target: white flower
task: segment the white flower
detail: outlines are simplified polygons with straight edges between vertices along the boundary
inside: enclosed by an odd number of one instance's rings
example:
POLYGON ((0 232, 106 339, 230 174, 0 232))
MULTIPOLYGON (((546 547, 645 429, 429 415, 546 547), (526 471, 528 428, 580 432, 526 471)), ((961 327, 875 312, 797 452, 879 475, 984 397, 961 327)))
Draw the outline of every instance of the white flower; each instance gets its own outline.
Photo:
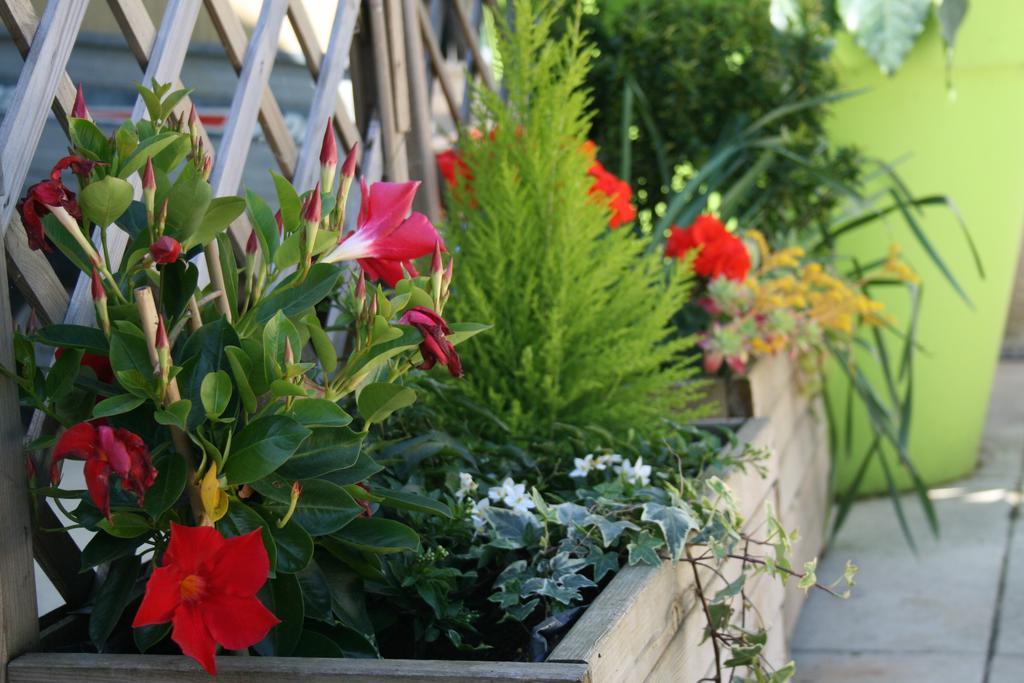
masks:
POLYGON ((477 531, 481 531, 485 525, 485 521, 483 515, 486 510, 490 507, 490 500, 485 497, 474 504, 471 511, 471 519, 474 526, 477 531))
POLYGON ((573 478, 586 478, 589 473, 597 469, 601 470, 605 469, 605 465, 600 463, 594 459, 594 455, 591 453, 582 458, 574 458, 575 468, 568 475, 573 478))
POLYGON ((460 502, 470 494, 477 490, 478 486, 469 473, 463 472, 459 472, 460 487, 455 494, 456 499, 460 502))
POLYGON ((647 486, 650 482, 650 477, 652 470, 651 465, 644 465, 642 457, 638 457, 634 466, 629 459, 624 459, 622 466, 615 466, 615 471, 623 476, 626 481, 635 485, 647 486))
POLYGON ((604 454, 597 457, 596 461, 597 465, 597 469, 603 470, 610 464, 614 465, 622 462, 623 459, 621 455, 616 453, 604 454))
POLYGON ((492 487, 488 493, 490 499, 496 502, 503 502, 507 507, 522 511, 527 511, 535 507, 533 500, 527 495, 525 484, 519 483, 515 483, 513 479, 509 477, 502 482, 501 487, 492 487))

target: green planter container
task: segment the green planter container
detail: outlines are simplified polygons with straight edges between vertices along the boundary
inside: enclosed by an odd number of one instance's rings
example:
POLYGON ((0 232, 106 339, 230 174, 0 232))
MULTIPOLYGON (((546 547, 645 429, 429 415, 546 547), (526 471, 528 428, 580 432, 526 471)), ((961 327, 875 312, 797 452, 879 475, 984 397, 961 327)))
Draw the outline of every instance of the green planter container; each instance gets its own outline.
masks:
MULTIPOLYGON (((840 243, 841 251, 866 259, 882 257, 893 240, 904 247, 904 258, 923 276, 923 306, 917 338, 927 351, 917 355, 910 454, 925 482, 932 485, 963 477, 975 467, 1018 258, 1024 214, 1024 44, 1019 35, 1024 22, 1024 3, 1005 0, 973 3, 958 36, 951 76, 955 96, 946 88, 944 48, 935 21, 930 24, 899 72, 886 78, 846 34, 839 36, 835 59, 843 90, 867 87, 869 92, 837 104, 830 130, 834 142, 859 145, 867 154, 889 161, 912 155, 897 168, 915 195, 949 194, 959 207, 982 256, 986 277, 979 277, 956 220, 940 208, 927 208, 921 224, 974 303, 969 308, 934 267, 900 218, 867 228, 840 243)), ((839 439, 835 482, 840 491, 849 485, 874 434, 864 413, 855 413, 852 453, 845 452, 839 439)), ((833 367, 830 395, 840 417, 847 397, 841 374, 833 367)), ((876 462, 863 481, 863 493, 877 493, 886 490, 884 474, 876 462)), ((904 322, 910 309, 905 295, 894 293, 884 299, 891 312, 904 322)), ((881 371, 870 367, 869 374, 878 387, 883 387, 881 371)), ((906 488, 909 479, 900 475, 901 487, 906 488)))

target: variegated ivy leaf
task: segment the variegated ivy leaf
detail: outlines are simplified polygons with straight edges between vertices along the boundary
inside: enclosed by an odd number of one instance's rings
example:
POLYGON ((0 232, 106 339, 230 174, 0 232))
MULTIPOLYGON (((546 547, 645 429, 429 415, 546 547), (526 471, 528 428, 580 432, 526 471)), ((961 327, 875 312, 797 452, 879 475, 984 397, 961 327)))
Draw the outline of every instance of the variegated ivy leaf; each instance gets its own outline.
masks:
POLYGON ((677 561, 683 554, 690 531, 698 529, 696 518, 691 508, 683 503, 676 506, 667 506, 657 503, 649 502, 644 504, 643 512, 641 517, 642 521, 653 522, 659 527, 668 546, 671 558, 673 562, 677 561))
POLYGON ((627 520, 615 521, 609 519, 603 516, 595 514, 590 514, 583 521, 583 525, 587 526, 592 525, 597 526, 601 534, 603 547, 607 548, 612 545, 625 530, 640 530, 637 525, 627 520))
POLYGON ((629 554, 628 561, 631 566, 642 563, 654 566, 661 564, 661 559, 658 554, 658 550, 665 545, 664 541, 655 537, 646 531, 642 531, 637 535, 635 540, 627 545, 628 553, 629 554))
POLYGON ((817 562, 817 557, 803 564, 804 574, 798 583, 798 588, 802 590, 807 591, 814 586, 817 580, 816 576, 817 562))
POLYGON ((900 67, 923 28, 933 0, 838 0, 837 9, 845 27, 854 37, 856 41, 880 67, 883 73, 890 75, 900 67))

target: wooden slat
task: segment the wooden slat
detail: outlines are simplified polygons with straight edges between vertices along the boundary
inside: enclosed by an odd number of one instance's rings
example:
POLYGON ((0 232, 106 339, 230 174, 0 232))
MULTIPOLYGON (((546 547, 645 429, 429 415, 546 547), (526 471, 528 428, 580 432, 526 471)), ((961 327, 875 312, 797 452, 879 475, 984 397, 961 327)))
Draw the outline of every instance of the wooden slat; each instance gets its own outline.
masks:
POLYGON ((302 191, 313 186, 319 174, 319 154, 323 138, 324 122, 328 121, 336 106, 338 89, 349 63, 349 56, 359 10, 357 0, 341 0, 337 7, 326 54, 320 66, 317 84, 307 120, 307 133, 300 152, 295 175, 295 185, 302 191))
POLYGON ((377 104, 377 112, 381 122, 384 162, 384 172, 389 180, 401 182, 408 179, 404 150, 404 137, 398 131, 396 124, 395 106, 387 41, 387 31, 384 13, 383 0, 368 0, 368 9, 373 38, 372 45, 375 65, 377 104))
MULTIPOLYGON (((302 0, 290 0, 288 11, 288 17, 305 58, 307 67, 314 78, 319 79, 323 54, 318 44, 313 26, 302 0)), ((337 94, 335 99, 334 116, 335 124, 344 144, 347 149, 357 143, 362 145, 363 141, 358 129, 349 115, 341 96, 337 94)))
POLYGON ((69 301, 69 296, 44 255, 40 252, 30 249, 24 227, 19 216, 15 213, 4 237, 10 279, 34 311, 42 324, 50 324, 62 321, 66 313, 69 301))
POLYGON ((452 84, 445 69, 445 61, 430 22, 430 18, 422 4, 418 4, 419 10, 419 21, 422 38, 426 46, 434 74, 438 81, 453 121, 457 124, 461 124, 462 118, 452 84))
MULTIPOLYGON (((540 663, 408 660, 341 659, 219 656, 217 662, 217 683, 250 683, 254 681, 302 681, 306 683, 410 683, 414 681, 462 683, 506 683, 518 681, 532 681, 538 683, 590 683, 587 665, 578 663, 562 664, 540 663)), ((191 660, 183 656, 159 655, 113 655, 41 653, 22 656, 9 665, 10 683, 81 683, 84 679, 108 683, 209 683, 210 677, 191 660)))
MULTIPOLYGON (((284 176, 291 179, 294 175, 298 154, 298 149, 286 124, 280 107, 268 85, 262 94, 259 105, 259 121, 270 148, 284 176)), ((229 61, 239 74, 242 70, 248 39, 243 26, 236 12, 227 0, 204 0, 206 8, 222 42, 229 61)))
POLYGON ((408 59, 408 71, 411 123, 407 150, 410 177, 421 179, 422 185, 416 196, 414 207, 435 222, 441 220, 440 192, 437 166, 432 147, 433 128, 423 44, 418 25, 418 6, 422 0, 403 0, 404 14, 406 18, 405 27, 406 52, 408 59))
MULTIPOLYGON (((482 21, 482 4, 481 0, 472 0, 472 6, 470 20, 475 35, 479 37, 480 26, 482 21)), ((472 88, 466 87, 463 92, 462 111, 464 120, 469 120, 471 116, 471 112, 473 96, 472 88)), ((470 52, 466 57, 467 86, 470 80, 470 75, 473 71, 475 62, 473 54, 470 52)), ((460 2, 460 0, 453 0, 453 2, 460 2)))
MULTIPOLYGON (((474 68, 481 77, 487 87, 492 90, 496 89, 492 74, 483 58, 475 28, 469 18, 460 0, 452 0, 451 4, 463 37, 470 51, 472 58, 471 68, 474 68)), ((466 73, 467 90, 471 79, 470 74, 466 73)))
POLYGON ((5 233, 22 186, 25 181, 49 111, 53 102, 87 6, 87 0, 69 0, 63 3, 49 5, 42 19, 0 128, 0 164, 5 168, 5 194, 0 200, 0 234, 5 233))
POLYGON ((409 79, 407 58, 404 35, 404 22, 402 8, 402 0, 385 0, 385 14, 387 29, 391 72, 390 76, 393 87, 392 96, 395 103, 395 120, 396 130, 404 135, 411 129, 411 115, 409 97, 409 79))

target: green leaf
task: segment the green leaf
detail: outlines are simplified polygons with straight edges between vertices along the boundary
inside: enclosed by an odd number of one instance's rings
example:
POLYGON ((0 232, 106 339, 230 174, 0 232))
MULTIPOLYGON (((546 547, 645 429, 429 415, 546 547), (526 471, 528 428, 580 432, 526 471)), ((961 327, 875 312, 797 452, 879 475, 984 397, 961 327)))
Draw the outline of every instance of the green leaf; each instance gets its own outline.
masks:
POLYGON ((265 520, 245 503, 237 499, 231 499, 227 513, 214 526, 226 537, 235 537, 244 535, 257 529, 261 531, 262 540, 268 555, 270 566, 270 575, 275 576, 277 565, 277 547, 269 526, 265 520))
POLYGON ((661 559, 657 551, 665 545, 664 541, 657 538, 645 531, 643 531, 636 535, 635 540, 627 544, 629 556, 628 561, 631 566, 642 562, 642 563, 653 566, 657 566, 661 564, 661 559))
POLYGON ((373 626, 366 609, 362 580, 347 567, 342 564, 335 558, 324 553, 318 553, 316 557, 316 566, 323 575, 330 594, 331 607, 334 614, 343 625, 358 634, 362 634, 371 645, 375 643, 373 626))
POLYGON ((440 515, 449 519, 453 518, 450 507, 446 504, 432 498, 422 495, 406 491, 375 489, 374 495, 383 499, 381 503, 382 505, 424 513, 440 515))
POLYGON ((448 336, 448 340, 455 345, 459 344, 480 333, 493 328, 492 324, 470 323, 451 323, 449 326, 451 332, 448 336))
POLYGON ((247 190, 246 193, 245 204, 252 222, 265 262, 270 263, 274 262, 274 256, 277 250, 280 238, 273 212, 263 199, 259 195, 247 190))
POLYGON ((311 434, 302 444, 294 455, 278 469, 278 474, 288 479, 311 479, 327 473, 353 466, 358 459, 362 442, 362 436, 347 428, 314 428, 311 434))
POLYGON ((312 432, 293 419, 283 415, 272 415, 259 418, 248 424, 239 432, 235 434, 231 452, 224 466, 223 473, 229 485, 252 483, 274 472, 298 449, 300 445, 312 432))
POLYGON ((265 639, 253 647, 262 656, 277 656, 284 657, 292 655, 301 637, 305 616, 302 589, 297 578, 292 574, 281 574, 270 580, 260 595, 266 605, 281 622, 272 628, 265 639))
POLYGON ((132 174, 141 170, 145 166, 147 158, 155 157, 164 149, 180 137, 180 133, 168 131, 143 140, 128 159, 124 160, 117 174, 120 178, 127 178, 132 174))
POLYGON ((82 551, 81 558, 81 570, 84 571, 95 566, 121 558, 134 555, 141 542, 140 538, 129 539, 119 538, 102 532, 94 535, 82 551))
POLYGON ((196 232, 191 235, 187 242, 183 244, 183 248, 188 249, 194 246, 207 244, 226 228, 245 211, 246 203, 242 198, 233 196, 225 196, 212 199, 196 232))
POLYGON ((69 137, 73 146, 80 151, 81 155, 93 160, 104 162, 109 161, 111 153, 109 140, 96 125, 95 123, 87 119, 80 119, 69 117, 67 120, 69 137))
POLYGON ((133 410, 144 403, 146 399, 141 397, 130 394, 119 394, 106 399, 96 404, 93 409, 93 417, 98 418, 109 417, 129 412, 133 410))
POLYGON ((191 334, 182 348, 179 362, 183 368, 178 380, 181 390, 182 396, 191 400, 192 405, 188 423, 191 430, 197 427, 205 418, 205 410, 203 406, 201 393, 203 380, 210 373, 225 369, 228 365, 225 348, 231 346, 240 346, 240 341, 233 327, 224 318, 218 318, 212 322, 206 323, 197 331, 191 334))
POLYGON ((690 532, 699 528, 693 512, 689 507, 667 506, 657 503, 649 502, 644 504, 641 520, 655 523, 660 529, 670 551, 670 558, 675 562, 682 556, 690 532))
POLYGON ((342 273, 341 269, 335 265, 317 263, 310 269, 306 278, 300 284, 294 285, 294 279, 282 284, 272 293, 260 302, 246 317, 251 316, 256 323, 265 323, 279 311, 286 316, 297 315, 314 306, 333 292, 335 284, 342 273))
POLYGON ((146 494, 142 507, 152 519, 157 520, 176 503, 184 490, 187 480, 187 467, 183 456, 173 451, 168 451, 154 458, 154 466, 158 473, 155 481, 146 494))
POLYGON ((188 399, 181 399, 162 410, 159 410, 154 413, 154 420, 159 424, 167 426, 174 426, 184 431, 188 431, 188 418, 192 405, 192 401, 188 399))
POLYGON ((140 560, 135 556, 127 556, 113 562, 103 583, 93 596, 93 607, 89 620, 89 637, 99 652, 103 652, 107 641, 120 619, 124 610, 132 598, 132 590, 140 570, 140 560))
POLYGON ((300 337, 297 329, 284 313, 279 311, 272 316, 266 324, 263 331, 263 356, 265 377, 271 382, 284 376, 284 360, 286 349, 286 340, 290 342, 293 353, 298 356, 301 349, 300 337))
POLYGON ((101 355, 107 355, 109 351, 109 344, 102 331, 96 328, 70 324, 56 324, 46 326, 38 330, 32 337, 33 341, 52 347, 65 348, 75 348, 101 355))
POLYGON ((309 427, 344 427, 352 422, 351 416, 335 403, 325 399, 313 398, 293 402, 290 414, 303 425, 309 427))
MULTIPOLYGON (((255 413, 258 408, 257 399, 249 380, 249 375, 251 371, 251 363, 248 356, 241 348, 234 346, 229 346, 224 349, 229 362, 244 409, 250 413, 255 413)), ((296 416, 301 423, 303 421, 296 416)))
POLYGON ((315 631, 306 628, 302 633, 299 641, 292 655, 298 657, 343 658, 345 654, 341 647, 330 638, 315 631))
MULTIPOLYGON (((137 145, 139 140, 134 123, 130 120, 125 120, 115 133, 115 146, 118 159, 124 159, 128 157, 137 145)), ((70 118, 69 120, 69 129, 70 127, 70 118)))
POLYGON ((272 176, 276 191, 282 216, 282 222, 286 230, 293 230, 297 228, 300 220, 301 206, 301 200, 293 185, 278 173, 271 171, 272 176))
POLYGON ((133 193, 133 187, 126 181, 111 174, 102 179, 89 183, 81 192, 79 198, 79 204, 85 218, 101 227, 112 225, 128 208, 132 201, 133 193))
POLYGON ((337 368, 338 362, 337 352, 329 337, 324 331, 315 313, 307 316, 302 320, 309 334, 311 343, 325 374, 329 375, 337 368))
POLYGON ((947 48, 952 49, 955 43, 956 35, 966 15, 968 7, 968 0, 938 0, 936 10, 943 38, 947 48))
POLYGON ((110 343, 110 360, 112 368, 115 372, 137 372, 148 381, 153 377, 154 371, 149 355, 145 340, 141 337, 118 330, 114 330, 111 334, 110 343))
POLYGON ((367 518, 357 517, 331 536, 346 544, 367 552, 382 553, 390 553, 406 551, 415 551, 419 546, 419 537, 414 530, 404 524, 393 520, 375 517, 367 518))
POLYGON ((358 396, 357 403, 360 413, 368 425, 381 422, 394 412, 413 404, 416 400, 416 394, 414 390, 400 385, 387 383, 373 383, 364 387, 358 396))
POLYGON ((838 0, 836 7, 839 16, 856 41, 871 57, 886 75, 892 74, 900 67, 913 46, 918 35, 922 32, 933 0, 838 0))
POLYGON ((271 384, 271 393, 275 398, 292 397, 306 398, 309 396, 303 387, 283 379, 275 379, 271 384))
POLYGON ((195 265, 182 259, 180 259, 172 263, 163 265, 161 269, 161 283, 160 296, 164 314, 167 319, 172 321, 177 319, 185 309, 191 297, 195 294, 199 276, 199 270, 195 265))
POLYGON ((60 398, 71 392, 79 372, 83 352, 79 349, 67 349, 53 364, 47 374, 45 382, 45 393, 51 398, 60 398))
POLYGON ((222 369, 208 374, 202 379, 200 393, 203 406, 209 419, 214 420, 220 417, 227 407, 232 395, 232 383, 229 374, 222 369))
POLYGON ((183 169, 174 183, 168 195, 167 234, 179 240, 183 245, 195 243, 194 238, 212 201, 212 188, 189 163, 183 169))
POLYGON ((133 639, 139 652, 144 653, 162 641, 170 634, 172 626, 171 621, 167 623, 133 628, 133 639))
POLYGON ((279 517, 274 515, 270 510, 258 505, 249 505, 252 509, 262 517, 274 539, 277 549, 277 571, 281 573, 295 573, 303 570, 309 563, 313 555, 314 549, 313 540, 300 524, 289 521, 284 527, 278 527, 279 517))
POLYGON ((122 538, 135 538, 152 531, 150 522, 137 513, 116 511, 111 513, 111 520, 103 519, 96 525, 112 536, 122 538))
MULTIPOLYGON (((294 514, 289 524, 299 523, 306 532, 315 537, 330 534, 343 527, 360 514, 363 510, 342 487, 320 479, 314 479, 303 482, 303 490, 294 514)), ((252 483, 253 488, 266 498, 264 505, 272 514, 283 515, 287 509, 290 501, 290 486, 286 481, 279 479, 273 481, 264 479, 252 483)))
POLYGON ((361 453, 357 462, 350 467, 335 471, 321 476, 320 479, 342 486, 356 483, 364 481, 373 475, 381 471, 383 467, 367 454, 361 453))

